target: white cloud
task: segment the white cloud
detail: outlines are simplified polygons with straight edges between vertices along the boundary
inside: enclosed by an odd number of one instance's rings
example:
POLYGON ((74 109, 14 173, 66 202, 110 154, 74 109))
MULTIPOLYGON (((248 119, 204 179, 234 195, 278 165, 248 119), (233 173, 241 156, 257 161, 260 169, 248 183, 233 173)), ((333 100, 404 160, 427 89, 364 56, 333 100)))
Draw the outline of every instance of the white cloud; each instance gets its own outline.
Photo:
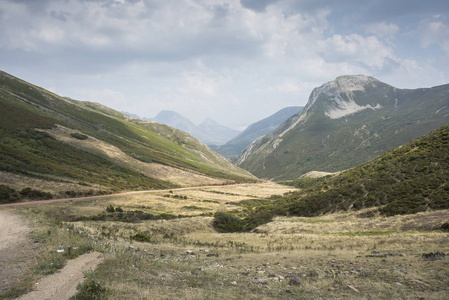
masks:
POLYGON ((218 94, 218 89, 225 85, 230 83, 231 79, 227 79, 222 76, 218 76, 214 77, 208 76, 200 72, 184 72, 182 75, 182 80, 181 85, 176 89, 180 94, 189 95, 193 95, 203 97, 216 97, 218 94))
POLYGON ((319 44, 321 56, 328 62, 341 62, 352 63, 356 65, 365 66, 367 70, 371 70, 371 72, 382 70, 389 61, 395 61, 396 59, 391 48, 382 43, 380 40, 373 36, 364 37, 364 36, 357 34, 352 34, 347 36, 337 35, 332 35, 332 37, 318 43, 319 44))
POLYGON ((449 26, 438 20, 431 21, 425 21, 420 24, 420 37, 422 46, 426 48, 434 44, 437 45, 446 52, 449 53, 449 26))
POLYGON ((378 1, 368 4, 357 1, 338 3, 334 1, 258 0, 181 0, 177 1, 155 0, 48 0, 36 1, 0 0, 0 64, 5 70, 39 85, 50 86, 65 96, 94 101, 147 116, 155 116, 160 109, 171 109, 197 120, 209 116, 230 125, 234 122, 251 122, 266 116, 287 105, 304 105, 313 88, 344 74, 364 74, 373 76, 392 84, 407 87, 420 87, 420 77, 424 84, 443 84, 449 73, 448 60, 435 55, 437 46, 449 53, 449 31, 444 12, 439 11, 436 3, 418 5, 419 11, 413 7, 406 10, 393 1, 378 1), (416 33, 420 34, 421 40, 416 39, 416 33))

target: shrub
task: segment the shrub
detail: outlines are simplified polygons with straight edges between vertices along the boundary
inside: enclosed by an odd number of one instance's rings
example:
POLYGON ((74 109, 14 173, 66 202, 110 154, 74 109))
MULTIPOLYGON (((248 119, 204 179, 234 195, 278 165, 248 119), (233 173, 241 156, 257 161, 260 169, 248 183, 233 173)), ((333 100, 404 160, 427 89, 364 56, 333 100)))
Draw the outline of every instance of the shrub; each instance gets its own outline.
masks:
POLYGON ((52 198, 52 194, 47 192, 44 192, 32 189, 30 187, 26 187, 28 188, 25 188, 20 191, 20 195, 21 195, 26 198, 33 199, 50 199, 52 198))
POLYGON ((94 279, 91 279, 87 280, 83 283, 78 285, 77 288, 80 291, 71 299, 78 300, 84 300, 93 299, 91 300, 99 299, 103 299, 105 294, 106 290, 100 283, 93 280, 94 279))
POLYGON ((108 205, 106 209, 107 212, 111 213, 115 212, 115 210, 113 206, 112 205, 108 205))
POLYGON ((241 219, 237 217, 231 213, 225 212, 218 212, 214 214, 213 226, 217 231, 222 232, 240 232, 244 231, 245 224, 244 220, 241 219))
POLYGON ((133 236, 131 236, 131 240, 132 239, 136 241, 143 242, 149 242, 151 241, 150 237, 144 234, 140 233, 137 234, 133 236))
POLYGON ((71 133, 73 134, 69 134, 73 137, 80 140, 84 140, 88 139, 88 136, 83 134, 77 133, 71 133))
POLYGON ((11 202, 17 199, 17 197, 14 189, 12 189, 5 185, 0 185, 0 203, 6 203, 11 202))
POLYGON ((449 232, 449 222, 446 222, 442 224, 440 228, 441 228, 442 231, 449 232))

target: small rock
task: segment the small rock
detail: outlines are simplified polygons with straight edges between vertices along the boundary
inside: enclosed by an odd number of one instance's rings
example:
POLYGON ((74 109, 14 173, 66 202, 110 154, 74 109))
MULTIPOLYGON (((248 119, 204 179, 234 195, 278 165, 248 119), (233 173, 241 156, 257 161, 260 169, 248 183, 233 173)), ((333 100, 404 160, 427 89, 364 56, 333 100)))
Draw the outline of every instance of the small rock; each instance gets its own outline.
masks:
POLYGON ((289 279, 291 280, 289 281, 288 285, 293 286, 297 286, 301 285, 301 283, 299 279, 297 277, 293 276, 289 279))
POLYGON ((403 284, 399 282, 396 282, 397 287, 398 286, 402 286, 403 284))
POLYGON ((264 285, 268 284, 268 280, 266 279, 261 279, 255 278, 257 279, 254 279, 253 283, 257 284, 264 285))

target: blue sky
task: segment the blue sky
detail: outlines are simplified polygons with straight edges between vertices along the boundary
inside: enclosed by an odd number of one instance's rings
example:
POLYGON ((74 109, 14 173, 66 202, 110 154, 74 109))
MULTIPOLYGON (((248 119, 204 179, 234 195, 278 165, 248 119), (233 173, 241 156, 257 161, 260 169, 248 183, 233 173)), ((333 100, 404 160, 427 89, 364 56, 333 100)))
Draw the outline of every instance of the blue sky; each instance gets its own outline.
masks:
POLYGON ((119 110, 134 113, 144 117, 154 117, 161 109, 174 110, 199 124, 207 116, 224 125, 239 129, 268 116, 286 106, 305 105, 313 88, 342 75, 363 74, 371 76, 399 88, 429 87, 449 83, 449 1, 419 0, 341 0, 337 1, 313 0, 73 0, 0 0, 0 69, 61 95, 80 100, 95 101, 119 110))

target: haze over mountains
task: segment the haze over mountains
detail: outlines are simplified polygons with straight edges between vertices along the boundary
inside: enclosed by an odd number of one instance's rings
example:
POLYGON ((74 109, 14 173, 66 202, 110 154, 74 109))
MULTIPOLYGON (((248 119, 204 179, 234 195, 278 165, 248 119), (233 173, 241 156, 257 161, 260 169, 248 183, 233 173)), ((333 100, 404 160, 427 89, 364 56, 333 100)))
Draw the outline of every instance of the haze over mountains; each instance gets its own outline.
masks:
POLYGON ((268 134, 272 132, 281 124, 295 114, 301 111, 304 108, 300 106, 294 106, 292 107, 287 107, 266 118, 252 124, 248 126, 245 130, 222 146, 211 146, 211 149, 217 152, 226 157, 231 158, 235 158, 249 145, 256 139, 261 136, 268 134))
POLYGON ((417 89, 399 89, 368 76, 360 75, 356 76, 342 76, 313 90, 305 108, 286 121, 271 134, 259 138, 246 148, 237 161, 237 165, 248 170, 258 177, 277 179, 294 179, 309 171, 323 171, 334 172, 357 166, 409 141, 449 123, 449 85, 417 89))
POLYGON ((189 119, 174 111, 166 110, 162 110, 153 118, 142 117, 129 113, 124 113, 136 118, 167 125, 180 130, 187 132, 207 145, 222 145, 241 132, 219 124, 210 118, 206 118, 200 125, 196 125, 191 121, 189 119))

